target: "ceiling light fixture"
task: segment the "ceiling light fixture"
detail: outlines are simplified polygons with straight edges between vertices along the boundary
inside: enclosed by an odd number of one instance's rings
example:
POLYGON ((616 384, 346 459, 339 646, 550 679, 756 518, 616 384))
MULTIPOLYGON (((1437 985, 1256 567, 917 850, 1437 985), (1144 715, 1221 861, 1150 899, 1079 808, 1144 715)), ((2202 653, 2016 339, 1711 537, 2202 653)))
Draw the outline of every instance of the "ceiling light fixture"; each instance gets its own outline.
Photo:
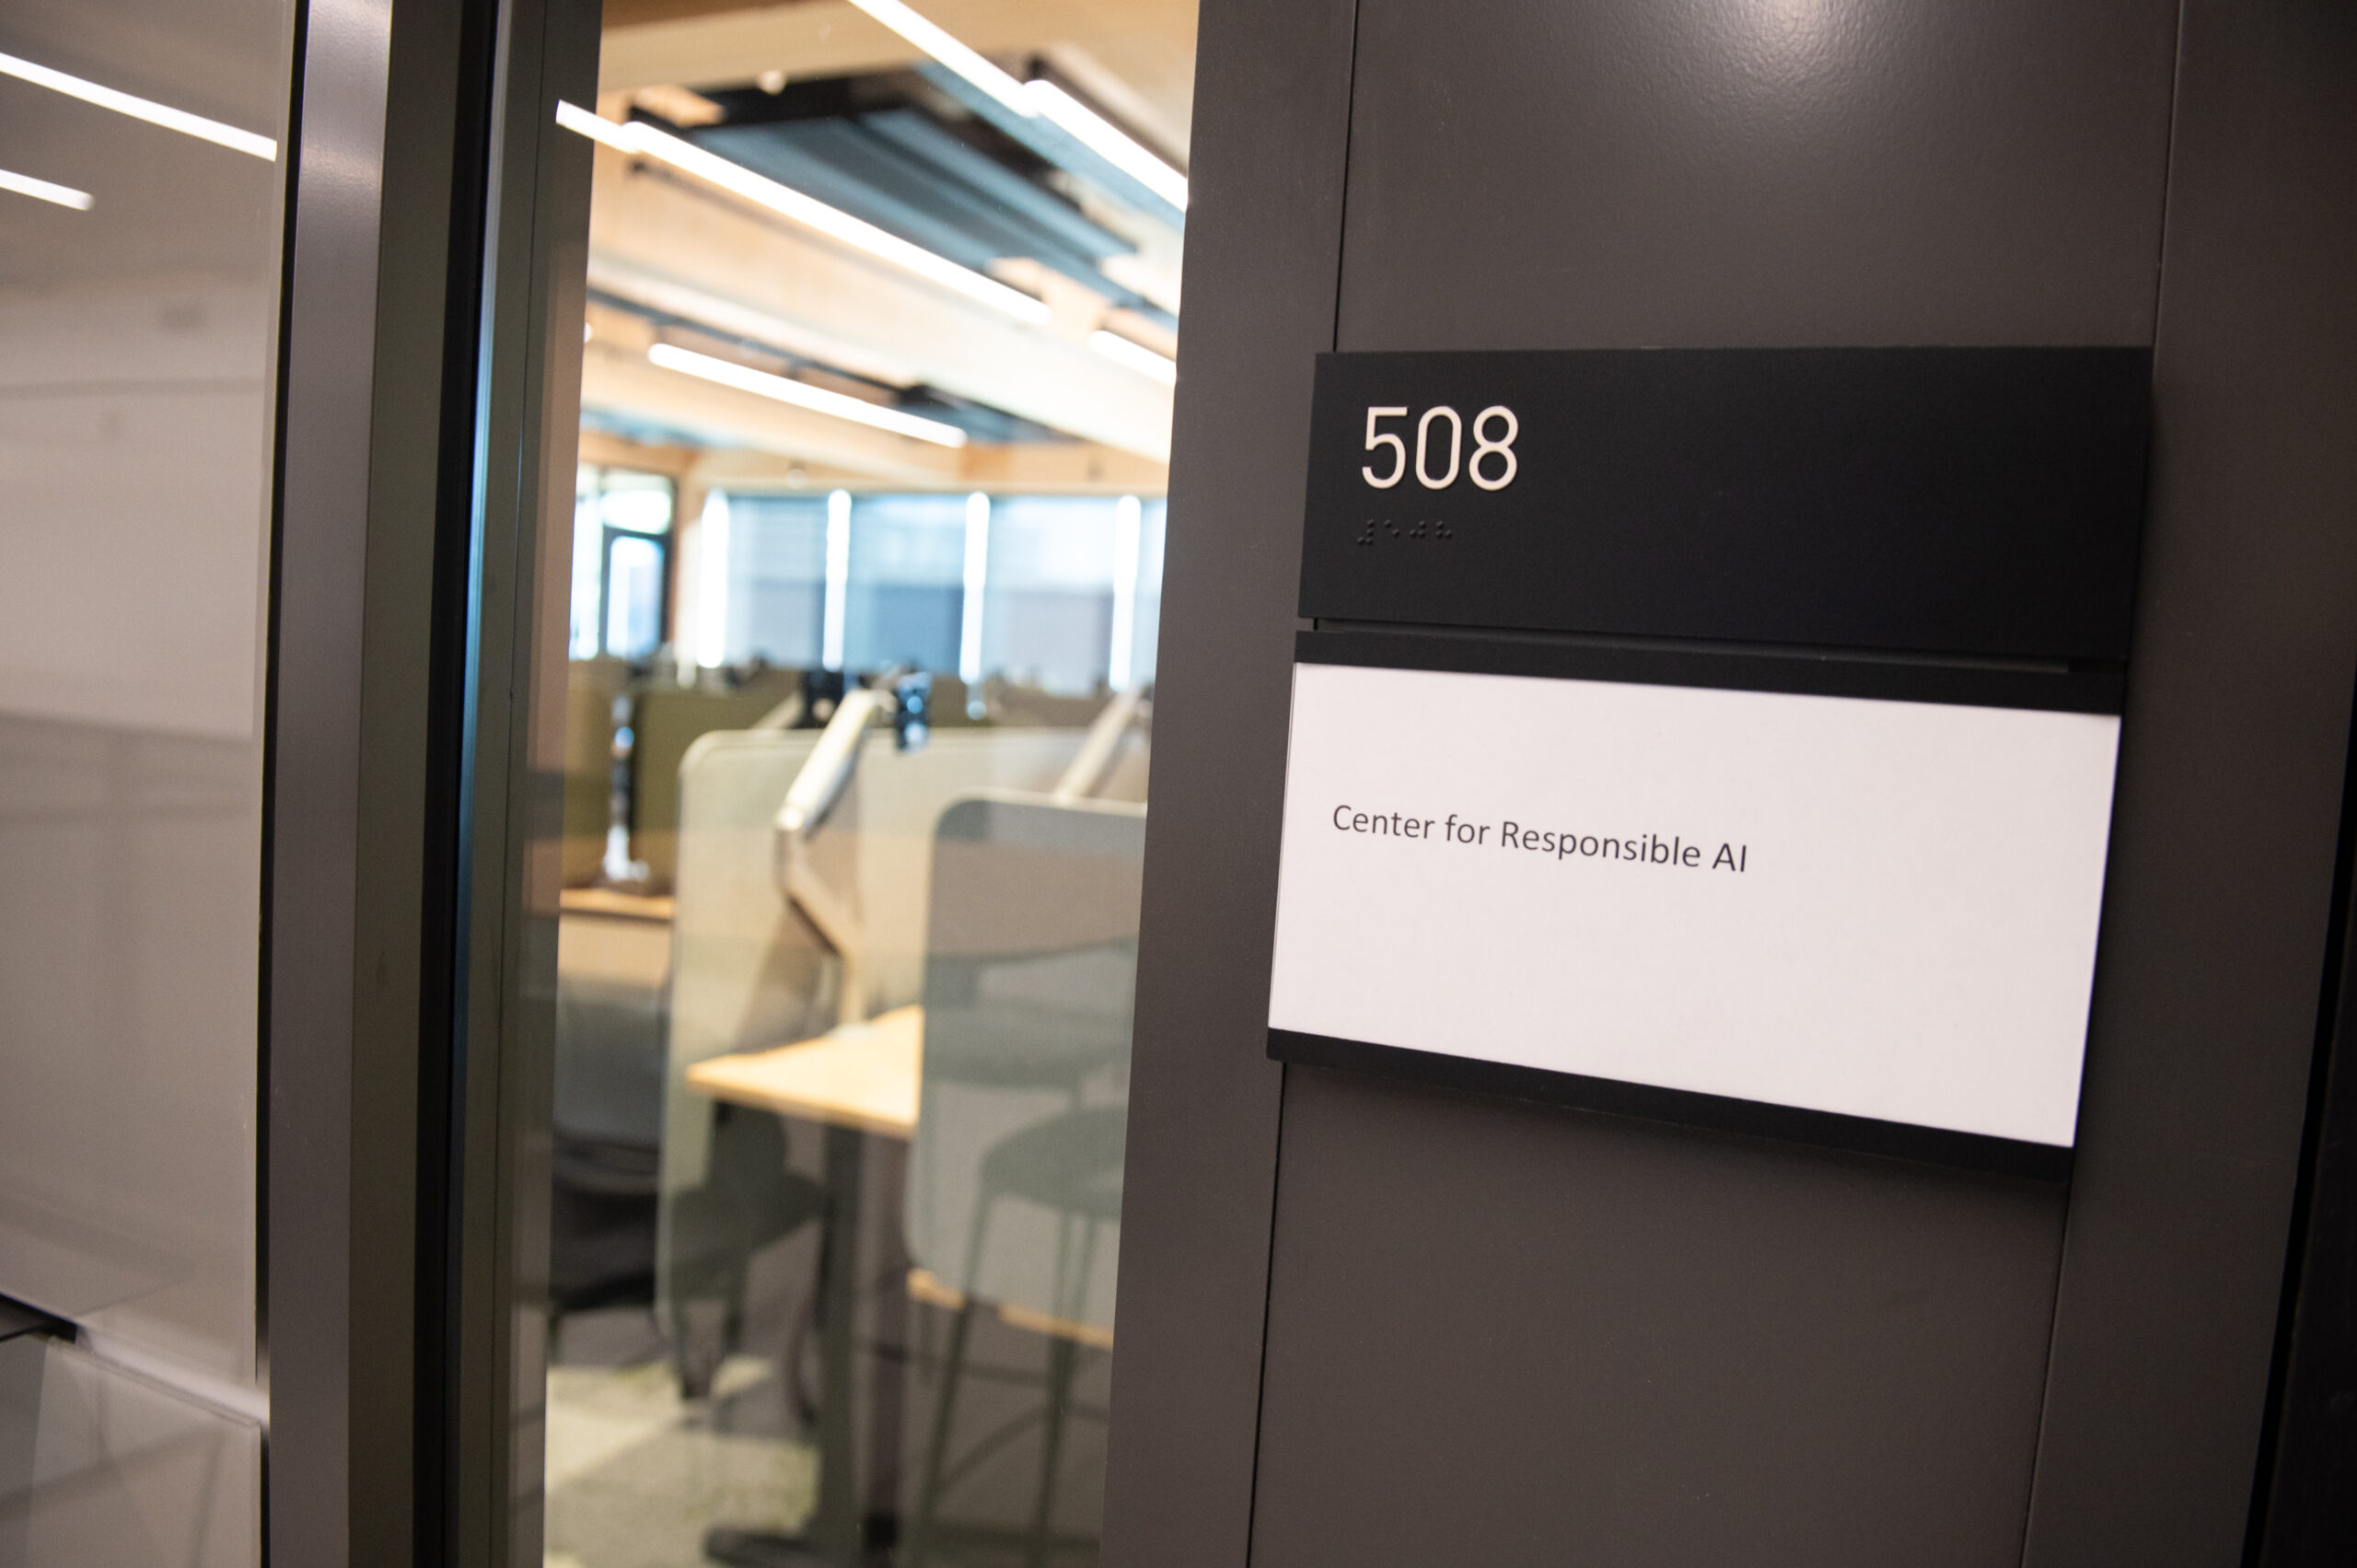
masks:
POLYGON ((1036 112, 1053 123, 1183 213, 1188 206, 1189 182, 1186 176, 1109 122, 1051 81, 1037 78, 1024 84, 1024 96, 1037 105, 1036 112))
POLYGON ((906 365, 843 339, 595 252, 589 259, 587 278, 590 289, 652 312, 680 318, 726 337, 748 341, 796 358, 819 363, 865 379, 904 389, 924 378, 906 365))
POLYGON ((647 349, 647 358, 656 366, 819 412, 953 448, 963 447, 969 437, 957 426, 914 415, 660 342, 647 349))
POLYGON ((92 104, 270 161, 276 160, 278 145, 275 140, 0 52, 0 74, 49 88, 92 104))
POLYGON ((1146 376, 1167 386, 1175 386, 1177 370, 1174 360, 1109 331, 1099 330, 1091 334, 1088 340, 1089 346, 1102 355, 1146 376))
POLYGON ((0 191, 8 191, 80 211, 89 211, 93 205, 93 197, 88 193, 73 188, 0 169, 0 191))
POLYGON ((900 0, 852 0, 861 10, 1017 114, 1029 119, 1039 111, 1025 103, 1021 85, 1007 73, 900 0))
POLYGON ((1187 207, 1188 178, 1142 144, 1054 84, 1039 78, 1024 84, 899 0, 851 0, 859 8, 1013 112, 1027 119, 1045 118, 1182 212, 1187 207))
POLYGON ((895 236, 885 230, 642 122, 616 122, 561 100, 554 112, 558 124, 629 155, 651 157, 802 225, 1032 324, 1046 324, 1051 313, 1043 302, 895 236))

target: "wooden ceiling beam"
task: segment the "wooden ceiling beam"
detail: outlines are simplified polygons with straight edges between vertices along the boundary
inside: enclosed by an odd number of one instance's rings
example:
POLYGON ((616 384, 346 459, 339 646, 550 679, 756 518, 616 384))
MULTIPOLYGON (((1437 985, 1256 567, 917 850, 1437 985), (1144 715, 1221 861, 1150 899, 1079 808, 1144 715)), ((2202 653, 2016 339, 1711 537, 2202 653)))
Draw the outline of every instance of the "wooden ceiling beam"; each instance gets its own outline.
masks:
POLYGON ((598 334, 584 349, 583 409, 591 418, 699 438, 709 445, 636 438, 593 426, 582 434, 581 461, 659 473, 714 489, 780 491, 835 488, 1033 494, 1161 495, 1167 487, 1167 465, 1096 444, 1072 441, 936 447, 666 370, 644 359, 645 333, 601 311, 598 334))
POLYGON ((593 275, 619 297, 640 279, 648 292, 689 290, 755 319, 769 317, 803 334, 855 338, 864 350, 932 386, 1091 442, 1167 461, 1172 389, 1092 350, 1082 341, 1087 323, 1062 323, 1062 331, 1037 328, 675 175, 640 168, 621 153, 599 147, 590 228, 593 275))
MULTIPOLYGON (((642 0, 610 11, 600 59, 600 91, 627 91, 665 85, 704 87, 746 84, 772 69, 795 79, 865 74, 906 68, 922 62, 913 47, 844 0, 795 0, 791 4, 717 7, 642 0)), ((992 56, 1053 55, 1060 49, 1080 51, 1076 78, 1094 66, 1128 91, 1115 90, 1109 82, 1081 83, 1117 102, 1108 106, 1140 122, 1137 128, 1184 157, 1190 128, 1196 7, 1193 0, 923 0, 919 10, 969 46, 992 56)))
POLYGON ((595 428, 584 428, 580 434, 577 459, 582 464, 659 474, 675 480, 688 476, 705 452, 701 447, 673 443, 650 443, 595 428))
POLYGON ((932 487, 956 483, 960 470, 958 450, 781 402, 656 366, 639 353, 593 341, 585 348, 582 392, 584 412, 669 432, 696 435, 714 444, 743 447, 873 475, 887 482, 932 487))

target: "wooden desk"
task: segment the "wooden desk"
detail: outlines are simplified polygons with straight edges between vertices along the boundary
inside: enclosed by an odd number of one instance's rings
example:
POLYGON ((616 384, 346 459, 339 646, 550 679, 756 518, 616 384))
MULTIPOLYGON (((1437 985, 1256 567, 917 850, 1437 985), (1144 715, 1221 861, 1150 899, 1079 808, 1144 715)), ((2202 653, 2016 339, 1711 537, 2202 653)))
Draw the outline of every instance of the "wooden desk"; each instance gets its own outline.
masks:
POLYGON ((688 1086, 715 1098, 906 1141, 912 1137, 917 1117, 922 1059, 923 1008, 909 1005, 865 1022, 843 1026, 819 1037, 759 1052, 713 1057, 689 1066, 685 1075, 688 1086))
POLYGON ((559 890, 560 912, 566 914, 594 914, 666 923, 674 919, 676 900, 670 895, 638 895, 603 888, 568 888, 559 890))
MULTIPOLYGON (((758 1052, 712 1057, 687 1068, 687 1086, 717 1099, 823 1124, 826 1198, 822 1234, 818 1504, 804 1537, 776 1541, 804 1561, 855 1568, 865 1560, 863 1512, 854 1486, 854 1319, 859 1308, 862 1155, 863 1135, 873 1134, 908 1142, 916 1124, 922 1061, 923 1009, 911 1005, 809 1040, 758 1052)), ((872 1474, 889 1474, 898 1453, 898 1368, 878 1364, 870 1437, 877 1453, 872 1474)))

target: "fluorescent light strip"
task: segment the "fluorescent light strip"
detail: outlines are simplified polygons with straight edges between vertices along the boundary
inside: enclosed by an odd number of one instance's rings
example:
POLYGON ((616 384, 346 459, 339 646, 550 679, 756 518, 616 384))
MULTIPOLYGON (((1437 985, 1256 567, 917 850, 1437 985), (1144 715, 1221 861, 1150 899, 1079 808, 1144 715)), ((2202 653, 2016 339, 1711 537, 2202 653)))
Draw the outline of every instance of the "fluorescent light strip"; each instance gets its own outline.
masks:
POLYGON ((631 131, 634 125, 613 122, 560 99, 555 108, 554 118, 559 125, 626 154, 635 155, 641 150, 631 131))
POLYGON ((1112 123, 1050 81, 1036 78, 1024 85, 1025 96, 1037 105, 1035 112, 1051 122, 1183 213, 1188 204, 1189 184, 1187 177, 1112 123))
POLYGON ((1032 324, 1046 324, 1051 313, 1043 302, 907 241, 878 227, 642 122, 617 123, 561 100, 555 111, 558 124, 629 155, 652 157, 802 225, 1032 324))
POLYGON ((1004 71, 900 0, 852 0, 861 10, 1015 112, 1027 118, 1036 117, 1040 111, 1025 101, 1022 85, 1004 71))
POLYGON ((278 145, 275 140, 79 78, 60 71, 0 52, 0 74, 49 88, 87 102, 269 161, 277 159, 278 145))
POLYGON ((659 366, 835 417, 953 448, 966 446, 967 433, 952 424, 918 416, 660 342, 646 350, 649 360, 659 366))
POLYGON ((914 386, 923 378, 905 365, 833 335, 594 253, 588 262, 589 287, 656 311, 689 319, 730 337, 752 342, 799 358, 822 363, 858 377, 900 388, 914 386))
POLYGON ((73 188, 0 169, 0 191, 11 192, 80 211, 89 211, 93 205, 93 197, 88 193, 73 188))
POLYGON ((1087 340, 1090 347, 1102 355, 1168 386, 1175 386, 1176 366, 1172 359, 1109 331, 1097 330, 1087 340))
POLYGON ((852 0, 861 10, 1011 110, 1027 119, 1045 118, 1183 212, 1188 204, 1188 179, 1142 144, 1053 84, 1040 79, 1022 83, 900 0, 852 0))

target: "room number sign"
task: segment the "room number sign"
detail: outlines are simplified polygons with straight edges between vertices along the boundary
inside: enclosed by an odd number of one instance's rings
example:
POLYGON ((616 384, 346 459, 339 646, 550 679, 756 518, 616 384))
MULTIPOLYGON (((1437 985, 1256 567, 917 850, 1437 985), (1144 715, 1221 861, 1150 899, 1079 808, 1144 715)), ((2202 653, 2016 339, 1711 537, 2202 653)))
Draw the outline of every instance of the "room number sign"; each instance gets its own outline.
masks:
POLYGON ((1300 614, 1366 621, 1780 642, 2008 657, 2110 658, 2125 646, 2137 533, 2118 519, 2141 514, 2146 373, 2137 350, 1940 349, 1340 354, 1320 356, 1311 412, 1300 614))
MULTIPOLYGON (((1427 490, 1445 491, 1457 482, 1466 424, 1454 408, 1444 404, 1425 409, 1416 422, 1412 470, 1419 484, 1427 490), (1428 459, 1434 445, 1431 433, 1436 421, 1446 421, 1447 444, 1446 466, 1435 475, 1428 459)), ((1471 421, 1474 447, 1464 471, 1474 485, 1485 491, 1501 491, 1513 482, 1518 467, 1513 447, 1520 424, 1512 410, 1499 403, 1483 408, 1471 421), (1484 459, 1492 459, 1488 472, 1483 470, 1484 459), (1485 429, 1503 431, 1501 435, 1485 434, 1485 429)), ((1400 435, 1380 429, 1383 420, 1407 417, 1408 406, 1369 406, 1366 411, 1365 447, 1370 453, 1388 448, 1392 458, 1387 472, 1379 473, 1372 464, 1363 465, 1360 470, 1368 487, 1383 491, 1398 486, 1411 469, 1408 449, 1400 435)))
POLYGON ((2096 960, 2141 525, 2149 361, 2140 351, 2004 349, 1333 354, 1318 364, 1305 525, 1295 659, 1269 1013, 1270 1051, 1281 1059, 2048 1177, 2068 1171, 2096 960))

